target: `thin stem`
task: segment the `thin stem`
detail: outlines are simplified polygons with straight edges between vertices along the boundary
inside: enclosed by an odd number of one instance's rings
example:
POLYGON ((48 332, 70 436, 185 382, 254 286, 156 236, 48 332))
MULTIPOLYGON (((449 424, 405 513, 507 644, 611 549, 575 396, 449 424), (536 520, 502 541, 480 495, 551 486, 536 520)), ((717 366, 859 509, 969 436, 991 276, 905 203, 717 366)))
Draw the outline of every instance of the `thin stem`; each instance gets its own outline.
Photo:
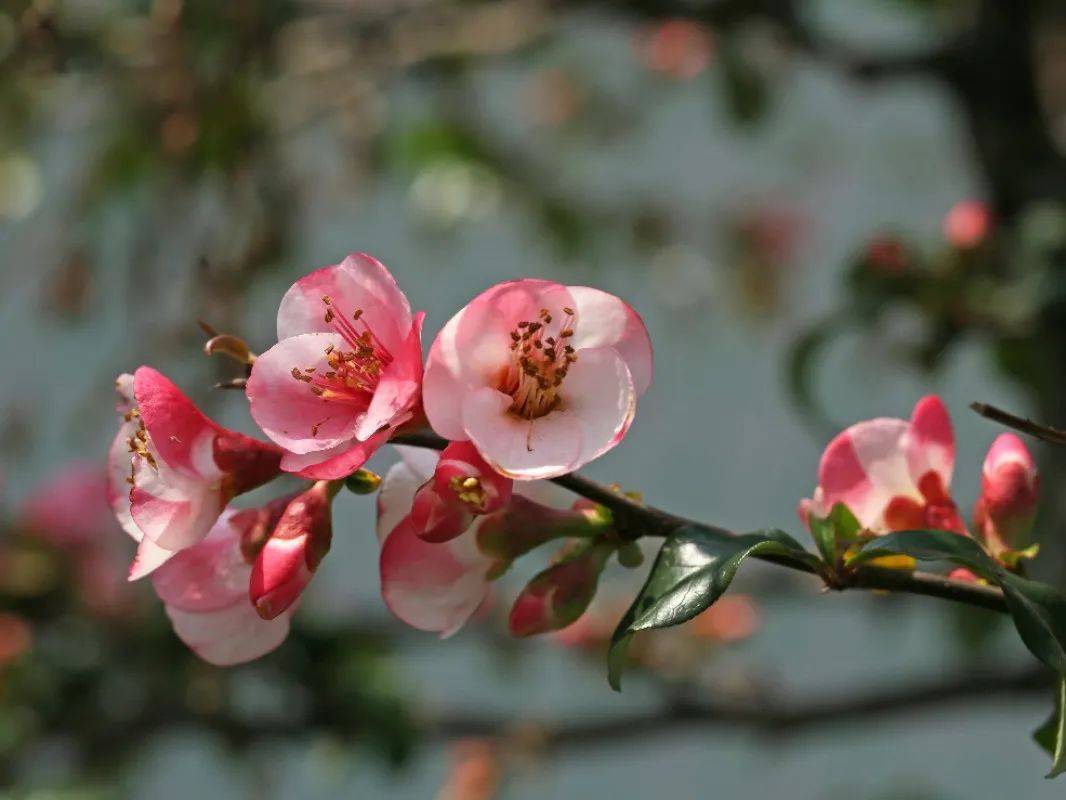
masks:
MULTIPOLYGON (((1007 609, 1000 588, 958 580, 926 572, 889 569, 871 566, 862 566, 850 572, 842 583, 832 588, 840 590, 851 588, 905 593, 935 597, 1004 613, 1007 609)), ((610 509, 621 534, 635 540, 643 536, 665 537, 683 526, 711 527, 724 533, 728 531, 642 504, 612 488, 576 473, 572 473, 552 479, 554 483, 610 509)), ((398 435, 392 442, 440 450, 447 446, 447 441, 429 431, 420 431, 398 435)), ((810 565, 789 559, 756 556, 762 560, 787 568, 808 573, 814 572, 810 565)))
POLYGON ((989 404, 974 402, 970 406, 975 412, 984 417, 1019 431, 1051 443, 1061 445, 1066 445, 1066 430, 1036 423, 1030 420, 1010 413, 989 404))

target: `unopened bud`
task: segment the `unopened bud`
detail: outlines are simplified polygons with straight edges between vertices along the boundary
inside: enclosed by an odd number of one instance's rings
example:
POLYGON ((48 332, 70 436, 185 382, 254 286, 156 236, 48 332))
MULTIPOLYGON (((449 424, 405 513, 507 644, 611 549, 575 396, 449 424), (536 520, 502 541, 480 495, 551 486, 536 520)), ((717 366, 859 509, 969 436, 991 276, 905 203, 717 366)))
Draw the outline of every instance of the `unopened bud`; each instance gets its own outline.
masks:
POLYGON ((982 472, 982 491, 975 508, 975 526, 990 551, 998 558, 1008 551, 1016 551, 1025 547, 1035 518, 1039 487, 1039 477, 1035 463, 1021 439, 1012 433, 1003 433, 995 440, 986 457, 982 472))
POLYGON ((254 363, 256 356, 243 339, 231 334, 222 334, 214 336, 205 343, 204 351, 207 356, 219 354, 225 355, 242 364, 249 365, 254 363))
POLYGON ((585 612, 595 595, 599 577, 614 546, 603 541, 590 544, 582 543, 575 548, 565 550, 560 560, 533 578, 516 599, 509 618, 509 627, 513 636, 524 637, 561 629, 573 623, 585 612))
POLYGON ((344 484, 347 489, 353 493, 359 495, 368 495, 377 491, 382 481, 381 477, 372 471, 364 469, 359 469, 356 472, 344 479, 344 484))
POLYGON ((620 547, 617 557, 620 565, 631 569, 639 567, 644 563, 644 553, 637 542, 627 542, 620 547))

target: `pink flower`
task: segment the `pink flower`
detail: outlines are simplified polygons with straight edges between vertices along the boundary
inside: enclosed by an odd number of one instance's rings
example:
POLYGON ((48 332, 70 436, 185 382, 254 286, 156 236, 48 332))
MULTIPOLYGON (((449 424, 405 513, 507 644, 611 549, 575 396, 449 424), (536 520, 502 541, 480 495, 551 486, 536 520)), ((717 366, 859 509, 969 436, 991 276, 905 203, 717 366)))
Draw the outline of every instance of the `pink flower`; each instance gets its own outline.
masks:
POLYGON ((967 250, 976 248, 988 239, 992 226, 992 213, 988 206, 980 201, 968 200, 957 203, 944 218, 943 227, 944 235, 948 242, 957 248, 967 250))
POLYGON ((974 511, 975 525, 978 533, 994 556, 999 556, 1006 551, 1019 549, 1025 546, 1035 518, 1039 488, 1039 477, 1035 463, 1024 443, 1013 433, 1004 433, 997 437, 987 454, 982 470, 982 490, 974 511))
POLYGON ((108 475, 99 463, 77 461, 66 465, 36 488, 24 501, 21 508, 21 520, 30 532, 61 548, 99 547, 107 536, 114 531, 115 521, 108 500, 108 475))
POLYGON ((442 451, 433 476, 416 492, 411 513, 412 523, 418 536, 428 542, 442 542, 455 538, 468 529, 475 517, 494 512, 505 506, 511 499, 512 481, 492 469, 482 458, 471 442, 457 442, 451 444, 442 451))
POLYGON ((175 554, 152 574, 152 583, 179 638, 207 662, 220 666, 229 666, 258 658, 279 646, 288 634, 292 609, 270 620, 262 619, 249 599, 249 584, 253 570, 241 551, 242 538, 255 517, 246 512, 226 509, 203 541, 175 554))
POLYGON ((799 513, 805 524, 810 513, 824 518, 838 502, 846 505, 867 531, 877 534, 898 530, 927 528, 966 532, 949 490, 954 461, 954 437, 949 415, 941 400, 934 395, 918 401, 910 420, 878 418, 853 425, 830 442, 822 457, 819 468, 819 485, 812 499, 801 501, 799 513))
POLYGON ((298 598, 309 583, 319 564, 330 548, 332 537, 331 504, 333 495, 329 481, 320 481, 289 502, 270 536, 263 545, 254 563, 249 590, 251 602, 262 619, 272 619, 288 609, 298 598))
POLYGON ((603 543, 589 544, 582 542, 574 548, 566 547, 560 560, 533 578, 522 591, 513 605, 509 619, 509 629, 513 636, 522 637, 559 630, 572 624, 585 612, 595 595, 600 574, 615 548, 613 544, 603 543))
POLYGON ((488 464, 511 479, 526 480, 556 476, 570 472, 614 447, 625 435, 634 416, 637 398, 648 388, 652 377, 652 351, 645 326, 635 311, 617 297, 592 288, 561 285, 544 280, 527 279, 498 284, 479 295, 449 321, 434 341, 427 361, 423 401, 429 422, 439 434, 453 441, 471 441, 488 464))
POLYGON ((282 469, 313 479, 338 479, 355 471, 401 425, 417 414, 421 381, 421 312, 412 315, 408 301, 385 266, 367 254, 350 254, 342 263, 315 271, 297 281, 282 298, 277 321, 278 343, 256 360, 246 387, 253 418, 268 436, 287 451, 282 460, 282 469))
POLYGON ((181 549, 195 545, 206 536, 231 498, 269 482, 279 474, 280 449, 222 427, 210 420, 167 378, 152 368, 140 367, 133 376, 126 374, 118 378, 120 428, 109 453, 110 503, 121 525, 140 545, 129 574, 131 580, 145 576, 181 549))
POLYGON ((381 548, 379 564, 382 596, 389 610, 408 625, 446 637, 458 631, 488 598, 491 580, 502 572, 516 556, 566 531, 566 525, 584 512, 561 512, 549 507, 569 504, 569 497, 563 490, 545 482, 526 482, 520 485, 507 506, 491 514, 479 516, 463 534, 442 543, 429 543, 418 536, 410 512, 417 491, 435 472, 438 454, 426 449, 396 446, 403 459, 387 472, 379 493, 377 531, 381 548))

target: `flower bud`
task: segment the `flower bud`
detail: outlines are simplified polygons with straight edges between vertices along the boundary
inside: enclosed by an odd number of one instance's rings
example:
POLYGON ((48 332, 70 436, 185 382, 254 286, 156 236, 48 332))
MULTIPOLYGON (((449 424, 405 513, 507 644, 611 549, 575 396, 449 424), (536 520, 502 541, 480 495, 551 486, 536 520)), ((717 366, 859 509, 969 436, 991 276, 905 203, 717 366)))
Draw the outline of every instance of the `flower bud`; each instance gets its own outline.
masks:
POLYGON ((562 510, 546 506, 519 495, 513 495, 506 507, 482 519, 479 523, 476 533, 477 548, 482 554, 495 559, 504 570, 515 559, 551 540, 566 537, 590 537, 604 532, 610 528, 612 522, 609 510, 599 506, 584 509, 562 510))
POLYGON ((945 237, 951 245, 961 250, 971 250, 977 248, 987 240, 992 228, 992 214, 988 206, 980 201, 968 200, 957 203, 944 218, 943 227, 945 237))
POLYGON ((265 619, 273 619, 290 607, 309 583, 318 565, 329 549, 332 536, 331 503, 334 492, 329 481, 319 481, 306 491, 296 497, 287 505, 270 537, 262 548, 253 566, 249 590, 251 600, 259 616, 265 619))
POLYGON ((514 636, 523 637, 561 629, 573 623, 585 612, 595 595, 599 576, 615 546, 604 542, 597 542, 592 544, 580 543, 576 548, 565 548, 559 561, 534 577, 517 598, 512 608, 509 620, 510 631, 514 636))
POLYGON ((353 493, 359 495, 367 495, 372 494, 377 491, 381 483, 382 478, 374 472, 364 469, 360 469, 346 478, 344 482, 346 488, 353 493))
POLYGON ((468 529, 475 517, 492 513, 506 506, 511 497, 513 481, 496 472, 480 455, 471 442, 464 441, 451 444, 442 451, 433 476, 417 492, 412 506, 411 517, 417 535, 425 541, 439 543, 455 538, 468 529))
POLYGON ((1025 548, 1035 517, 1039 486, 1039 476, 1034 462, 1024 443, 1013 433, 1003 433, 995 440, 986 457, 982 473, 982 490, 974 511, 976 529, 993 555, 999 557, 1008 551, 1025 548))

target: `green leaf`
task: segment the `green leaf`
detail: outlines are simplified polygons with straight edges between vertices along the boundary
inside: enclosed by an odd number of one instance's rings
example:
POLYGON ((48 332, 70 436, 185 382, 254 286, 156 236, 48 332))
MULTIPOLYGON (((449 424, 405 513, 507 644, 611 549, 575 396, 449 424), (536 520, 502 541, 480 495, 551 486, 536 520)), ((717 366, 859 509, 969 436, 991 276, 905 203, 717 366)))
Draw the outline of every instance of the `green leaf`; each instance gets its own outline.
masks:
POLYGON ((688 621, 709 607, 728 587, 743 560, 750 556, 775 556, 802 563, 805 568, 816 570, 819 565, 818 559, 806 551, 795 539, 780 531, 772 530, 740 535, 698 526, 687 526, 670 535, 660 550, 644 586, 616 629, 608 653, 609 682, 616 691, 620 690, 620 681, 630 640, 636 631, 673 626, 688 621))
POLYGON ((1055 710, 1046 722, 1033 733, 1033 739, 1053 758, 1052 769, 1045 777, 1051 779, 1066 771, 1066 675, 1059 677, 1056 687, 1055 710))
POLYGON ((1049 585, 1026 579, 1004 570, 999 570, 998 581, 1003 591, 1006 602, 1022 640, 1036 657, 1059 674, 1066 674, 1066 598, 1049 585))
POLYGON ((812 514, 809 518, 809 525, 812 536, 825 562, 831 565, 835 564, 838 551, 857 539, 862 526, 847 506, 842 503, 836 503, 826 518, 819 518, 812 514))
POLYGON ((888 533, 872 540, 848 560, 848 566, 855 566, 882 557, 894 555, 907 555, 921 561, 947 561, 967 567, 981 576, 995 580, 1000 569, 977 542, 969 537, 942 530, 912 530, 888 533))

